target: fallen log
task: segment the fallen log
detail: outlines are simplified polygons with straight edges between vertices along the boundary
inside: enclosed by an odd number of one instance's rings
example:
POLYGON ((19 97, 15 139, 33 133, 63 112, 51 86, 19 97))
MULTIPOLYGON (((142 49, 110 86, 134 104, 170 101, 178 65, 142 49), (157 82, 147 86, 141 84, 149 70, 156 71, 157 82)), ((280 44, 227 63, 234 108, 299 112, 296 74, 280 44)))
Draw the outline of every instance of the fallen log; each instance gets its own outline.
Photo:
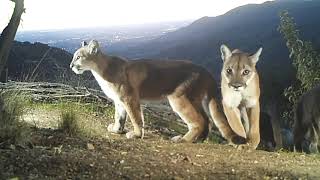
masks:
POLYGON ((0 88, 2 93, 7 92, 14 92, 22 94, 28 98, 35 102, 48 102, 48 103, 61 101, 65 101, 88 102, 99 102, 104 103, 109 106, 112 102, 112 100, 106 97, 102 91, 97 90, 84 87, 75 87, 68 85, 59 83, 37 82, 17 82, 11 81, 6 83, 0 83, 0 88))

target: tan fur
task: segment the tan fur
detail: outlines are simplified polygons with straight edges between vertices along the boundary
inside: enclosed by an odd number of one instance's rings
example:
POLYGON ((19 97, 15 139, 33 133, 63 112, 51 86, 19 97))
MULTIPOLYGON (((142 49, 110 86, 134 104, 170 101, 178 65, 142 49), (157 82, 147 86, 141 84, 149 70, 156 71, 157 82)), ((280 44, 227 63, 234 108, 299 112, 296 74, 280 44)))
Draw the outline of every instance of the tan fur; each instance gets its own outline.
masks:
POLYGON ((205 69, 188 61, 150 60, 136 60, 128 61, 123 58, 108 56, 101 52, 97 41, 91 41, 87 46, 86 44, 75 52, 73 59, 70 66, 75 73, 80 74, 87 70, 91 71, 100 85, 103 91, 114 101, 116 106, 115 123, 109 126, 108 130, 115 133, 119 133, 123 132, 126 113, 129 116, 133 126, 133 131, 127 132, 127 138, 138 138, 143 136, 143 114, 140 107, 141 100, 158 100, 167 98, 174 111, 185 121, 189 130, 183 137, 179 136, 172 139, 177 142, 183 141, 192 142, 205 139, 208 133, 209 127, 208 117, 205 112, 204 108, 209 109, 212 118, 222 134, 228 141, 233 141, 238 137, 231 129, 222 113, 219 109, 214 98, 217 87, 213 78, 205 69))
POLYGON ((221 88, 223 100, 223 107, 229 123, 232 129, 239 135, 247 139, 247 143, 249 147, 255 149, 258 145, 260 141, 259 122, 260 110, 259 99, 260 95, 259 80, 259 76, 256 70, 255 66, 260 54, 262 49, 259 49, 257 53, 251 56, 249 54, 242 52, 238 49, 231 52, 227 46, 223 45, 221 47, 222 58, 224 62, 222 71, 221 72, 221 88), (246 72, 250 72, 247 75, 246 72))

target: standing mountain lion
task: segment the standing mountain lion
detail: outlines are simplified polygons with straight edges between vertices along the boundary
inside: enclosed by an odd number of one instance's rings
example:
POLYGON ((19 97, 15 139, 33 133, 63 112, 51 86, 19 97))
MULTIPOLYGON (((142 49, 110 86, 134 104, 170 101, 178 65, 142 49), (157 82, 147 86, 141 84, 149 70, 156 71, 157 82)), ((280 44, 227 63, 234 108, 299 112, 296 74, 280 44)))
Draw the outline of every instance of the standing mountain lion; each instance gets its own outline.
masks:
POLYGON ((221 72, 221 88, 223 100, 222 100, 224 111, 230 126, 240 136, 247 139, 247 144, 249 148, 256 149, 260 141, 259 122, 260 110, 259 99, 260 95, 259 80, 259 76, 256 70, 256 63, 258 62, 262 49, 261 47, 254 55, 250 55, 237 49, 231 52, 229 48, 225 45, 221 45, 221 56, 223 60, 223 68, 221 72))
POLYGON ((299 151, 303 151, 307 153, 319 153, 320 123, 320 85, 304 94, 298 102, 295 112, 295 119, 293 132, 294 136, 294 142, 295 150, 299 151))
POLYGON ((188 126, 188 132, 183 136, 174 137, 172 140, 176 142, 192 142, 204 140, 207 137, 209 129, 209 120, 205 112, 209 111, 212 118, 219 129, 223 137, 232 142, 237 141, 239 137, 231 129, 221 111, 220 111, 214 98, 217 88, 214 80, 210 74, 202 67, 195 65, 188 61, 150 60, 136 60, 128 61, 119 57, 108 56, 102 53, 100 49, 97 41, 93 40, 89 44, 83 43, 82 47, 75 52, 70 67, 76 74, 81 74, 85 71, 91 71, 97 81, 106 95, 114 101, 115 105, 115 123, 108 126, 108 131, 115 133, 123 133, 127 113, 133 125, 133 130, 125 134, 127 138, 143 138, 143 114, 140 106, 141 100, 158 100, 167 98, 172 108, 184 121, 188 126))

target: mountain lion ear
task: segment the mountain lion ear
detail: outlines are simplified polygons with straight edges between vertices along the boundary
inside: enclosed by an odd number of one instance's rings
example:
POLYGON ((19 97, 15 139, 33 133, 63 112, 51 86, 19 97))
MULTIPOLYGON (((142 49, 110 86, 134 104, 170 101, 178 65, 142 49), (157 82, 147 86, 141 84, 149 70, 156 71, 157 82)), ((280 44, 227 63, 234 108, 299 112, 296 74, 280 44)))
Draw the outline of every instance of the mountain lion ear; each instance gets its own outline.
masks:
POLYGON ((249 57, 251 59, 252 63, 256 64, 258 61, 262 51, 262 48, 260 47, 257 52, 249 57))
POLYGON ((88 49, 90 54, 97 54, 100 50, 98 41, 94 40, 91 40, 88 45, 88 49))
POLYGON ((223 61, 224 61, 228 59, 232 56, 232 52, 230 50, 227 46, 223 44, 224 45, 221 45, 220 49, 221 53, 221 57, 223 61))
POLYGON ((82 48, 83 47, 87 45, 87 42, 86 41, 82 41, 81 44, 82 48))

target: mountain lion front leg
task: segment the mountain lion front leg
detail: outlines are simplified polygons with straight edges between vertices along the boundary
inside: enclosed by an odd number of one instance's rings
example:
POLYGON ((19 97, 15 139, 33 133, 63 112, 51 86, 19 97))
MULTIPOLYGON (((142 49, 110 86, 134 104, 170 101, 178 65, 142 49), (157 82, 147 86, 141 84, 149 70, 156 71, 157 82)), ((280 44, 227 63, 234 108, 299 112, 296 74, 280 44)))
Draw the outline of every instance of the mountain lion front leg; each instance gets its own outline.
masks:
POLYGON ((230 126, 235 133, 244 138, 246 138, 247 137, 246 132, 243 126, 241 119, 241 114, 239 109, 235 107, 230 107, 224 103, 223 104, 224 111, 230 126))
POLYGON ((171 139, 175 142, 196 142, 198 138, 202 135, 208 125, 207 123, 202 116, 197 110, 197 109, 192 103, 186 96, 186 95, 177 96, 173 95, 171 95, 167 97, 172 108, 188 126, 188 131, 183 137, 179 136, 174 137, 171 139))
POLYGON ((126 133, 126 137, 129 139, 134 138, 139 138, 143 137, 142 131, 143 121, 140 105, 140 101, 137 95, 128 95, 128 96, 123 98, 123 105, 131 121, 133 127, 133 131, 130 131, 126 133))
POLYGON ((226 118, 218 106, 218 105, 212 96, 209 96, 211 100, 210 100, 208 105, 210 113, 215 125, 216 125, 220 132, 223 137, 227 140, 229 144, 233 145, 242 144, 245 142, 245 138, 242 137, 237 135, 232 129, 229 124, 226 118))
POLYGON ((316 129, 317 129, 313 124, 312 126, 309 131, 310 131, 310 142, 309 149, 308 147, 310 153, 319 153, 318 146, 319 137, 316 129))
POLYGON ((250 108, 249 109, 249 117, 250 127, 248 135, 248 140, 247 142, 250 148, 255 149, 256 149, 258 145, 260 142, 260 133, 259 129, 260 107, 258 102, 254 107, 250 108))
POLYGON ((115 102, 115 108, 114 123, 109 124, 108 129, 108 131, 114 133, 118 134, 122 134, 126 131, 124 131, 124 126, 126 121, 127 115, 125 108, 119 102, 115 102))

